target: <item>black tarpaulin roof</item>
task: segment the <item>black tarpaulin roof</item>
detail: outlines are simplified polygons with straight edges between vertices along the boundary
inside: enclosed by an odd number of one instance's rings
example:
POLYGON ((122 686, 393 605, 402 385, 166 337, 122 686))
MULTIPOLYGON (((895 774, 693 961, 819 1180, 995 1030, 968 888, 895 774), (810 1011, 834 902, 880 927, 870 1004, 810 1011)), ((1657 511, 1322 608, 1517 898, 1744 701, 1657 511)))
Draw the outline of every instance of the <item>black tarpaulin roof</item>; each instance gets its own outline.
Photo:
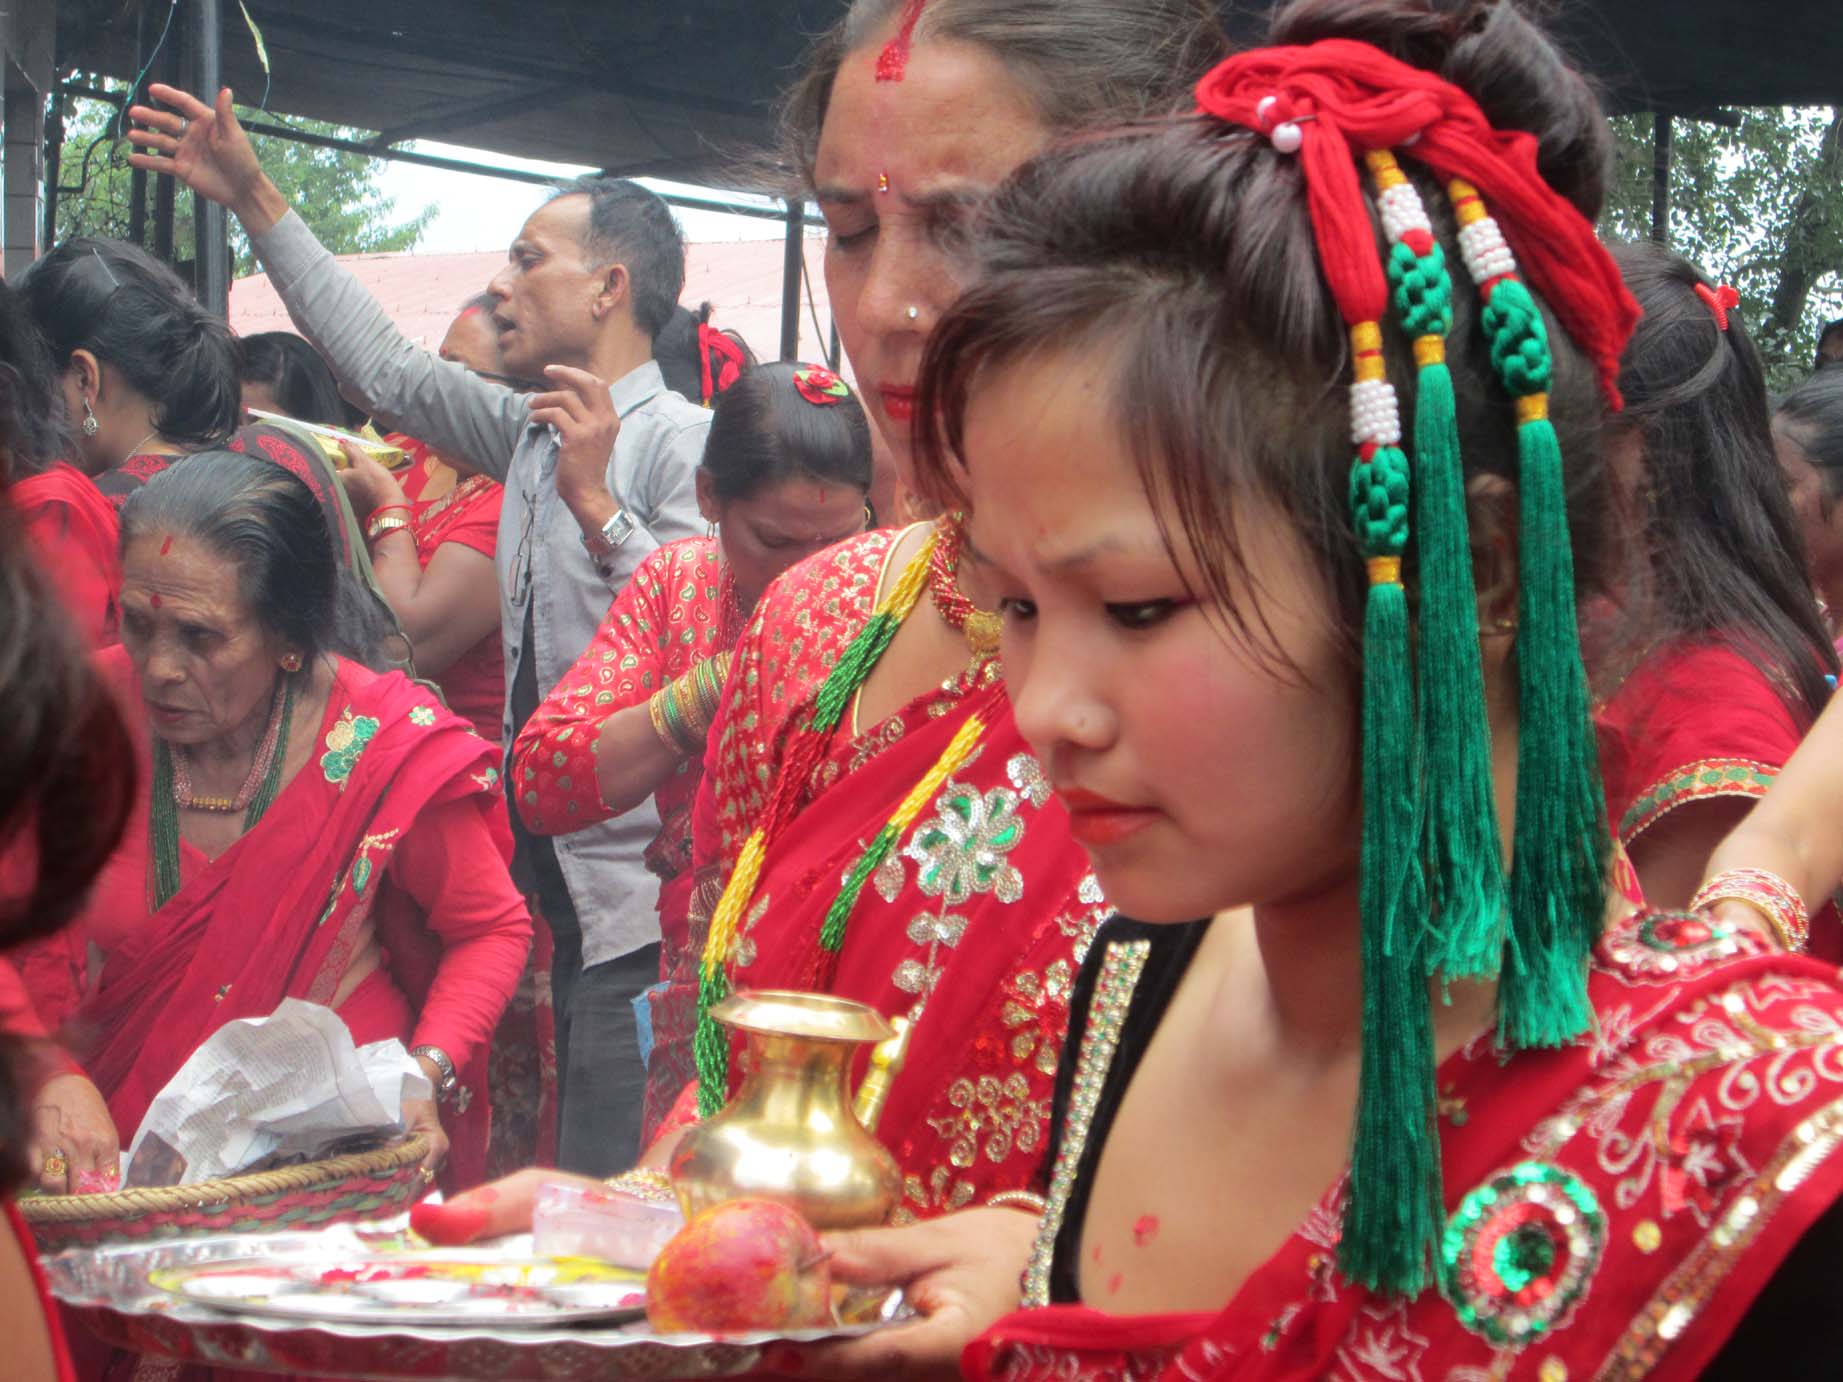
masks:
MULTIPOLYGON (((382 131, 381 144, 426 137, 498 152, 688 181, 733 182, 737 156, 760 150, 771 136, 774 101, 793 76, 808 41, 844 9, 842 0, 444 0, 244 0, 265 41, 273 73, 269 110, 382 131)), ((1552 22, 1576 58, 1601 80, 1615 109, 1694 113, 1721 105, 1826 104, 1843 99, 1843 21, 1835 5, 1811 0, 1653 0, 1591 4, 1574 0, 1552 22)), ((169 0, 59 0, 58 67, 130 79, 137 73, 169 13, 169 0)), ((235 0, 223 0, 222 71, 242 103, 256 104, 265 84, 251 32, 235 0)), ((1232 31, 1245 40, 1258 35, 1265 6, 1245 0, 1226 11, 1232 31)))

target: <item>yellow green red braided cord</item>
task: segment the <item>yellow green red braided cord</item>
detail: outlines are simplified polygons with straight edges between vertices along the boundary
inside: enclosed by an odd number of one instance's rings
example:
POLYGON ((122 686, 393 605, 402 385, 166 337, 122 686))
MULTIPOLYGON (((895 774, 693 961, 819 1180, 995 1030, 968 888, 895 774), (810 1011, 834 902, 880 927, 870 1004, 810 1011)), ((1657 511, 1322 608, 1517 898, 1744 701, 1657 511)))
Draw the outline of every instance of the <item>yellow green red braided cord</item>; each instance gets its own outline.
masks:
POLYGON ((803 785, 848 705, 926 589, 930 562, 938 533, 931 532, 863 629, 852 639, 815 696, 812 716, 789 744, 762 822, 748 837, 714 911, 701 960, 697 1027, 694 1037, 694 1056, 699 1075, 699 1106, 702 1117, 714 1113, 726 1098, 728 1081, 728 1041, 708 1016, 711 1008, 729 993, 725 963, 741 920, 753 896, 769 844, 791 816, 803 785))

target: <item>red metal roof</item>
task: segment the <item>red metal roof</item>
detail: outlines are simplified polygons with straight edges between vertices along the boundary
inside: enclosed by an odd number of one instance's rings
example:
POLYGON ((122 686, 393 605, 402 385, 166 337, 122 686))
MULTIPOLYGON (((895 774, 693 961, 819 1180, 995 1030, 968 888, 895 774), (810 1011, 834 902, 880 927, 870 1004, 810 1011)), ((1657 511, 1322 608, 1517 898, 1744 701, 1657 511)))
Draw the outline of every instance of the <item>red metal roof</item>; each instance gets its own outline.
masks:
MULTIPOLYGON (((379 253, 340 256, 338 261, 363 283, 407 337, 434 350, 462 302, 483 289, 505 261, 502 253, 435 254, 379 253)), ((688 248, 686 284, 682 300, 689 306, 709 300, 714 306, 713 323, 740 332, 760 359, 777 359, 780 333, 780 306, 784 245, 779 239, 691 244, 688 248)), ((241 334, 294 329, 265 273, 236 280, 230 289, 229 316, 232 327, 241 334)), ((810 361, 823 358, 827 340, 815 332, 814 314, 821 330, 830 331, 830 316, 822 270, 823 238, 809 236, 805 245, 808 282, 816 302, 802 307, 799 354, 810 361)))

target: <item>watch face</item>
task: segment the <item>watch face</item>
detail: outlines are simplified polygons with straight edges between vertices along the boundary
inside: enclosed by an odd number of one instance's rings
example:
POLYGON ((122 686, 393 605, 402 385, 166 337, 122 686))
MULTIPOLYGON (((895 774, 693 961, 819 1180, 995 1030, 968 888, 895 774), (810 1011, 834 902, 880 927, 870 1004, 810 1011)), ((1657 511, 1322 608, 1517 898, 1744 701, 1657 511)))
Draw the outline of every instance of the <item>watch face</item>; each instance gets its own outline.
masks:
POLYGON ((602 531, 605 539, 613 546, 619 546, 632 536, 638 526, 628 511, 622 508, 605 524, 602 531))

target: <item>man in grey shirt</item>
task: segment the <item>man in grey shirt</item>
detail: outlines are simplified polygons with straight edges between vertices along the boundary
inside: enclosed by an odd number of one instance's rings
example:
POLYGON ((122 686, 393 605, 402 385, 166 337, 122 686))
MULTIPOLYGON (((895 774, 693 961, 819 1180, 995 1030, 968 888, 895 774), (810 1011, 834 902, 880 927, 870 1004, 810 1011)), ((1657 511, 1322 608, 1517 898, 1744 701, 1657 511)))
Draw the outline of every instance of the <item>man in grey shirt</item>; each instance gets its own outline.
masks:
MULTIPOLYGON (((651 341, 676 304, 684 277, 684 243, 664 203, 632 182, 595 177, 568 186, 529 218, 490 288, 505 370, 541 381, 551 390, 528 398, 404 339, 382 309, 316 240, 264 173, 223 92, 215 109, 174 88, 154 85, 149 94, 180 114, 134 107, 136 166, 171 174, 236 213, 299 330, 328 360, 345 392, 391 426, 433 445, 450 463, 502 480, 505 490, 496 556, 508 683, 506 743, 589 644, 608 606, 642 560, 662 543, 704 532, 693 490, 710 414, 664 387, 651 341)), ((522 881, 534 893, 557 941, 553 975, 561 1101, 559 1161, 565 1168, 604 1176, 631 1164, 637 1152, 643 1078, 632 1000, 658 976, 657 882, 645 870, 641 855, 659 826, 652 805, 571 835, 544 840, 521 829, 514 784, 508 784, 522 881)))

